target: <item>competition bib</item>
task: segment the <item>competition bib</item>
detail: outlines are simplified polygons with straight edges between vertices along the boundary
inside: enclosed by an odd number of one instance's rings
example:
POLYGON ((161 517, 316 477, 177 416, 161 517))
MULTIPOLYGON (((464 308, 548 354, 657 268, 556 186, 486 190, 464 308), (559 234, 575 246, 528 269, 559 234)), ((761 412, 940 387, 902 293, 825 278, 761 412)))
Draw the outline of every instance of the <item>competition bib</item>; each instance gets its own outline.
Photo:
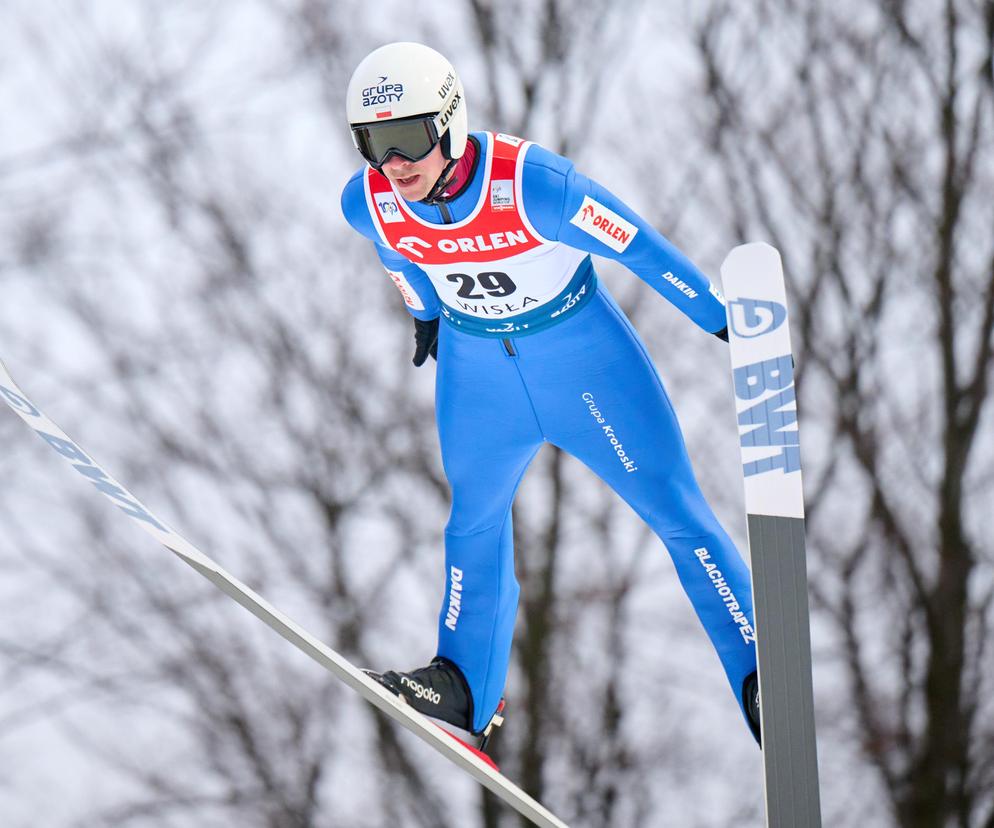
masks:
POLYGON ((423 269, 429 277, 443 305, 443 312, 448 320, 470 332, 487 335, 530 332, 528 328, 545 324, 592 293, 593 286, 575 278, 586 253, 544 238, 534 229, 523 208, 521 179, 525 154, 530 143, 511 136, 490 134, 482 162, 483 184, 477 204, 467 218, 452 224, 434 224, 417 217, 385 176, 369 167, 364 180, 368 208, 384 244, 423 269))

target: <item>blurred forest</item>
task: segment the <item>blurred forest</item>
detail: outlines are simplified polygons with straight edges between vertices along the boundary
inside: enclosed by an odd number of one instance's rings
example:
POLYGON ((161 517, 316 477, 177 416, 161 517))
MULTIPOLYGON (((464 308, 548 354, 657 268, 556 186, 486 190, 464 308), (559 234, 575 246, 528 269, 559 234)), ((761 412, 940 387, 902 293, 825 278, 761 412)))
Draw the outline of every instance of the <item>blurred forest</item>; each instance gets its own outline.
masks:
MULTIPOLYGON (((10 1, 0 6, 0 357, 32 399, 164 519, 304 627, 361 666, 411 669, 433 655, 448 497, 434 426, 432 365, 414 370, 411 321, 368 244, 344 224, 338 194, 359 163, 343 115, 350 71, 371 48, 396 39, 421 40, 445 53, 463 75, 472 128, 518 133, 565 155, 636 208, 716 280, 722 257, 739 241, 766 240, 780 248, 790 284, 806 491, 819 759, 826 827, 994 828, 994 546, 981 521, 994 499, 994 2, 990 0, 709 0, 705 3, 514 0, 418 4, 345 0, 10 1)), ((0 818, 4 826, 179 826, 509 828, 520 819, 141 534, 76 479, 11 414, 0 421, 0 818)), ((521 601, 508 692, 508 720, 493 745, 505 774, 574 826, 761 826, 761 759, 659 542, 617 497, 575 460, 546 446, 532 465, 514 512, 521 601)), ((644 335, 674 402, 705 494, 744 553, 737 440, 724 344, 701 332, 629 272, 601 261, 597 268, 644 335)))

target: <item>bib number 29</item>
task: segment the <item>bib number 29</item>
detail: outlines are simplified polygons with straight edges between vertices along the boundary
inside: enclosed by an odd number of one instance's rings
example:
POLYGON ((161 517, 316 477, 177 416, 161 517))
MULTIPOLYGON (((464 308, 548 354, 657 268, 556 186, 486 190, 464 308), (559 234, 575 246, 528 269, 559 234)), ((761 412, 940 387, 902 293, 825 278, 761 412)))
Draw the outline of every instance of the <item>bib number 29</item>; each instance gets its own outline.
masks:
POLYGON ((516 290, 516 286, 508 274, 501 272, 490 271, 478 273, 474 279, 470 274, 457 273, 447 274, 447 280, 454 283, 459 282, 457 294, 460 298, 481 300, 488 297, 499 298, 508 296, 516 290), (486 292, 481 294, 480 290, 486 292))

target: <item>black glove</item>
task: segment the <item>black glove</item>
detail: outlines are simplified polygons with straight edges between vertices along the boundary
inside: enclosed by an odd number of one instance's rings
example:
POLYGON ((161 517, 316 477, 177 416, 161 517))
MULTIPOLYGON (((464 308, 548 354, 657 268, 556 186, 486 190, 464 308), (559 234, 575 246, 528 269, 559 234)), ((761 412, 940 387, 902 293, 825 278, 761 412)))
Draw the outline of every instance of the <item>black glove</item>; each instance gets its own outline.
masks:
POLYGON ((727 325, 719 331, 714 332, 713 335, 726 342, 727 343, 729 341, 727 325))
POLYGON ((416 347, 412 363, 417 367, 423 366, 429 355, 437 360, 437 350, 439 317, 426 321, 415 318, 415 337, 416 347))

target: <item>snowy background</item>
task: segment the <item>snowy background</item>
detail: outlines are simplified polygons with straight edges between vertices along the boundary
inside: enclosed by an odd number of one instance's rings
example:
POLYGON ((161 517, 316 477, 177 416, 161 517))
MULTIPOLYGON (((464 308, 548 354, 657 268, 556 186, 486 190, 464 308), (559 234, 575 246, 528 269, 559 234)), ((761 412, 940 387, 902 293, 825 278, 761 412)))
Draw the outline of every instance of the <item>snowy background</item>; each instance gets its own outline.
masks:
MULTIPOLYGON (((448 55, 464 78, 472 128, 521 134, 566 155, 636 208, 714 277, 726 252, 742 240, 767 240, 781 248, 790 285, 807 496, 816 701, 825 825, 994 827, 994 545, 982 522, 994 502, 994 345, 994 5, 979 0, 671 3, 529 0, 411 3, 320 0, 11 0, 0 7, 0 356, 28 395, 156 513, 306 628, 362 666, 412 668, 433 655, 447 497, 432 416, 433 367, 411 368, 412 324, 368 244, 344 224, 338 194, 358 163, 344 120, 344 86, 367 51, 395 39, 422 40, 448 55)), ((519 820, 122 519, 13 416, 0 414, 0 822, 5 826, 507 827, 519 820)), ((659 541, 582 465, 546 447, 531 468, 514 513, 522 605, 508 690, 510 716, 494 747, 506 773, 573 826, 761 826, 761 760, 659 541)), ((598 261, 598 270, 643 333, 676 406, 704 490, 731 536, 745 548, 737 445, 725 345, 699 331, 626 270, 598 261)))

